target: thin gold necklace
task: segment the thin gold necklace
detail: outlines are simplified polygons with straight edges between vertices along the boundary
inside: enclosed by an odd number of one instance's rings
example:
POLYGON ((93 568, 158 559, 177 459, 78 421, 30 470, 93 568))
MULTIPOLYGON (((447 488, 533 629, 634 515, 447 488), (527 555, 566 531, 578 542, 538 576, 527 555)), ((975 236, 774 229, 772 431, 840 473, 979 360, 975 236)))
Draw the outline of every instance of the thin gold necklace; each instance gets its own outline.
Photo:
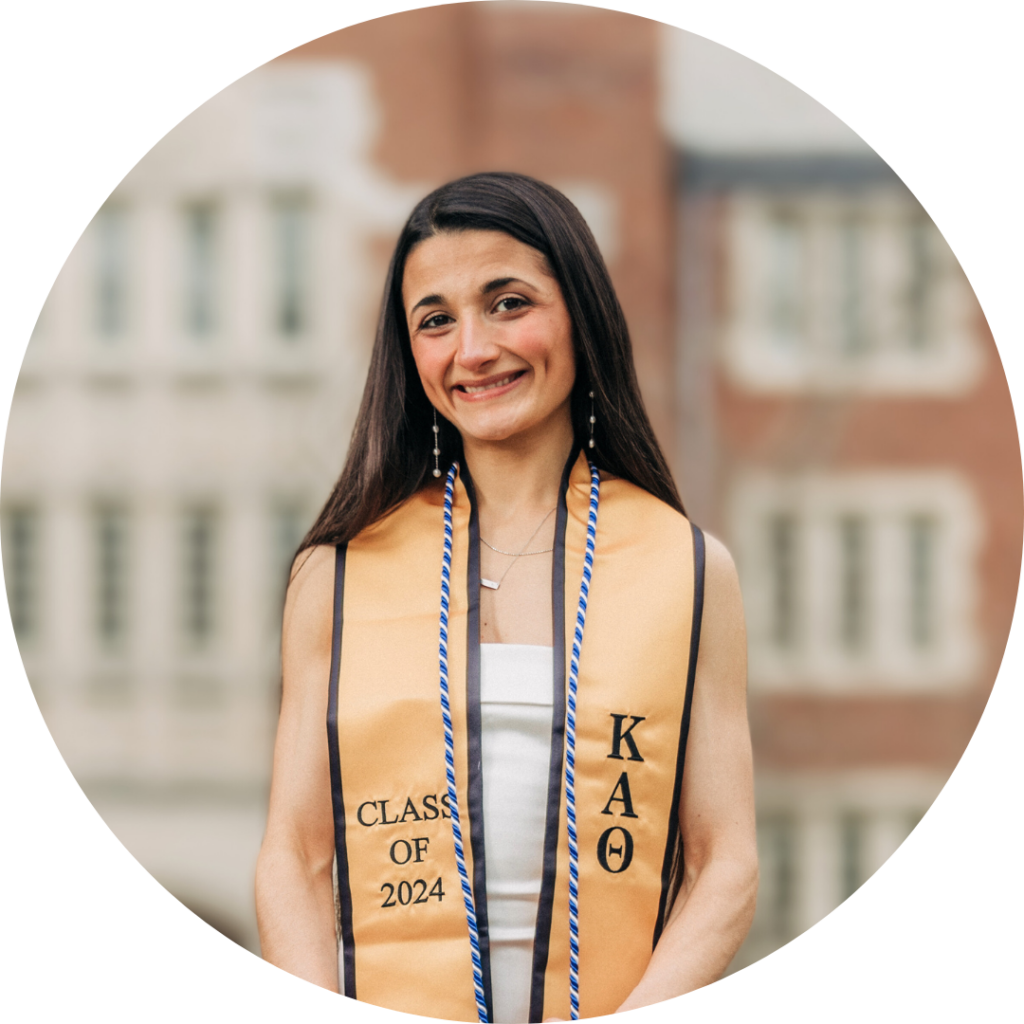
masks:
POLYGON ((480 581, 481 586, 494 590, 498 589, 512 567, 519 558, 548 553, 552 552, 554 547, 536 551, 526 551, 526 549, 536 536, 555 509, 553 507, 543 518, 520 552, 510 552, 494 547, 481 536, 481 541, 490 549, 496 553, 510 557, 512 560, 499 579, 495 581, 482 577, 480 581))

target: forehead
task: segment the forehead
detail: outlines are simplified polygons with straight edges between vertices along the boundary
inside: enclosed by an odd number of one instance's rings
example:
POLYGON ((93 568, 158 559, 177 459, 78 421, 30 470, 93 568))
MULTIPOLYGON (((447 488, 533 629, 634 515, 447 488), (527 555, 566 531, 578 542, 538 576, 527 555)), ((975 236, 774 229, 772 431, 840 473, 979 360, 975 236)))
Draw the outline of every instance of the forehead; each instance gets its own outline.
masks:
POLYGON ((529 279, 551 278, 546 259, 539 251, 500 231, 469 230, 460 232, 446 232, 435 235, 417 244, 408 256, 403 277, 403 297, 407 303, 417 301, 421 294, 436 293, 445 295, 460 288, 476 286, 499 277, 523 277, 529 279))

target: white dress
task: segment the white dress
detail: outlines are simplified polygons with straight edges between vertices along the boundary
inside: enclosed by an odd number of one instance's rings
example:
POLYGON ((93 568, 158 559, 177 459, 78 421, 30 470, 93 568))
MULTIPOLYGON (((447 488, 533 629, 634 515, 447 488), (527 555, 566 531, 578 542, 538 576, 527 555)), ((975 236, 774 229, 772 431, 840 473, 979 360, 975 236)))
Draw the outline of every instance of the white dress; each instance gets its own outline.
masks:
POLYGON ((553 654, 552 647, 504 644, 481 644, 481 740, 486 882, 494 1020, 496 1024, 524 1024, 528 1022, 534 934, 541 886, 552 722, 553 654))

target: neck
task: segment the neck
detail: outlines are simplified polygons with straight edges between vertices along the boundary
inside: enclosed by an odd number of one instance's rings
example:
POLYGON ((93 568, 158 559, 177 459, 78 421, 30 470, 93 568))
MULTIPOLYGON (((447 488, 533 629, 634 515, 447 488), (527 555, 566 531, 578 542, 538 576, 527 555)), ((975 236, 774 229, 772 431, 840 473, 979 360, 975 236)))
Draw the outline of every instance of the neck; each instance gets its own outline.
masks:
POLYGON ((468 470, 472 478, 483 530, 498 528, 521 518, 542 516, 557 504, 563 470, 572 450, 574 438, 571 423, 566 415, 564 422, 531 436, 520 436, 501 442, 484 442, 468 437, 463 437, 463 447, 468 470))

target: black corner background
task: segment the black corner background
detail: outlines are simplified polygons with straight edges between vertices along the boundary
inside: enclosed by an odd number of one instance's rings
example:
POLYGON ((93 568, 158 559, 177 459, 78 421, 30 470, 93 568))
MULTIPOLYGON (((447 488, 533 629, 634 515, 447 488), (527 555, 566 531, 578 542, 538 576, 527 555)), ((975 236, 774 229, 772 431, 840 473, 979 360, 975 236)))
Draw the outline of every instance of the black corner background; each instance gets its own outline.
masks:
MULTIPOLYGON (((7 408, 20 356, 53 276, 94 210, 147 147, 210 94, 275 54, 344 23, 278 7, 271 15, 206 7, 180 8, 157 24, 137 12, 27 10, 8 42, 5 130, 8 173, 6 231, 9 265, 3 409, 7 408)), ((334 997, 268 967, 217 935, 161 890, 124 851, 91 809, 61 761, 36 711, 4 620, 7 674, 6 932, 12 941, 7 988, 43 1006, 118 1011, 247 1010, 253 1001, 328 1014, 341 1007, 334 997)), ((1011 759, 1015 721, 1008 694, 1010 670, 1006 668, 970 749, 931 813, 896 857, 846 905, 807 935, 755 967, 667 1007, 670 1012, 772 1007, 790 1015, 941 1009, 964 1002, 995 1008, 1010 988, 1010 952, 1015 943, 1016 867, 1011 759)), ((1015 380, 1008 304, 1020 235, 1011 109, 1008 28, 986 19, 912 23, 889 8, 845 8, 827 17, 813 7, 798 16, 773 10, 713 21, 697 12, 684 27, 748 53, 824 101, 878 148, 929 208, 969 272, 1015 380)), ((345 1016, 393 1019, 398 1016, 346 1004, 345 1016)), ((1020 640, 1016 629, 1008 653, 1009 666, 1020 640)))

